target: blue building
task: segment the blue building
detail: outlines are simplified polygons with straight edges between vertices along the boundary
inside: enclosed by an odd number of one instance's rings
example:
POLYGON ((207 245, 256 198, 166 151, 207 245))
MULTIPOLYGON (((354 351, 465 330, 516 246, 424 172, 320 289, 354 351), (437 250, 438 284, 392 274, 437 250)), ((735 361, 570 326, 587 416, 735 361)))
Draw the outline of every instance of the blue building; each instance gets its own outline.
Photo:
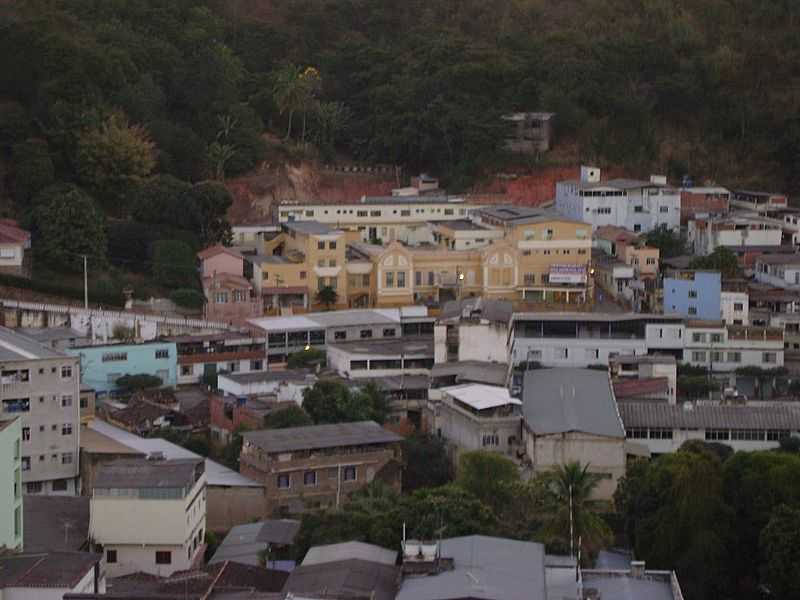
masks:
POLYGON ((175 387, 177 383, 177 348, 175 342, 149 342, 140 344, 110 344, 76 347, 65 349, 66 354, 80 357, 81 383, 95 389, 98 396, 105 396, 117 390, 116 380, 125 375, 147 374, 159 377, 165 387, 175 387))
POLYGON ((689 318, 705 320, 721 320, 721 276, 719 272, 705 271, 673 271, 663 281, 664 313, 668 315, 679 315, 689 318))

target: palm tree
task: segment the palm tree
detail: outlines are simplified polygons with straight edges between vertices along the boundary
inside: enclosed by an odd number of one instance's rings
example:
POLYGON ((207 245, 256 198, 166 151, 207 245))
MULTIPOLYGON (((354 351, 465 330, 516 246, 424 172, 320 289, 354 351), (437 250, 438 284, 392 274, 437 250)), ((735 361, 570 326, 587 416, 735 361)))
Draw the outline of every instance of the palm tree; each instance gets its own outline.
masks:
POLYGON ((328 309, 334 305, 338 302, 338 294, 334 288, 330 286, 325 286, 320 288, 316 295, 316 299, 318 303, 322 304, 328 309))
POLYGON ((287 64, 274 73, 273 96, 281 115, 288 112, 288 127, 286 137, 287 141, 291 136, 294 112, 303 109, 307 102, 308 90, 307 82, 303 79, 303 72, 295 64, 287 64))
POLYGON ((582 549, 592 553, 608 544, 612 538, 611 530, 599 514, 598 510, 605 504, 601 501, 591 499, 592 495, 602 477, 598 474, 589 472, 589 465, 582 466, 578 461, 559 466, 554 472, 545 475, 545 483, 549 498, 547 504, 543 533, 547 543, 563 545, 573 551, 577 551, 579 543, 582 549))

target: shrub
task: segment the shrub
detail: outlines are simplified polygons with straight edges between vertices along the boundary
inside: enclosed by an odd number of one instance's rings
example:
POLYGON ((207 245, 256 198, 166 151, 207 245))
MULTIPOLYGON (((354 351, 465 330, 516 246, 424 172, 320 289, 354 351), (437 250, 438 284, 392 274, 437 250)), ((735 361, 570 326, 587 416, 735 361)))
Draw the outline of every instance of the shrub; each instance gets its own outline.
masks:
POLYGON ((191 309, 201 309, 205 303, 205 298, 202 293, 194 289, 183 288, 173 291, 170 295, 170 300, 179 306, 191 309))

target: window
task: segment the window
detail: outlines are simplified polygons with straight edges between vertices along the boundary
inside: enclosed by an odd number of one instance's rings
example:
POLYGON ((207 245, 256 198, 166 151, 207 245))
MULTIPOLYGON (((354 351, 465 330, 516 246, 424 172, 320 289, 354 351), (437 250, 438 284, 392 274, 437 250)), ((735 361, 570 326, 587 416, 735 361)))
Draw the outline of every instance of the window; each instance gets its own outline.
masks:
POLYGON ((360 338, 363 339, 368 339, 373 337, 373 333, 371 329, 365 329, 360 331, 360 338))
POLYGON ((568 359, 568 348, 555 348, 554 353, 556 358, 559 359, 568 359))
POLYGON ((692 352, 692 361, 697 362, 705 362, 706 360, 706 352, 702 351, 696 351, 692 352))
POLYGON ((659 212, 662 213, 666 213, 669 211, 669 207, 665 206, 661 206, 660 208, 659 206, 659 212))
POLYGON ((599 359, 599 349, 586 348, 585 351, 585 355, 586 359, 590 360, 594 360, 599 359))
POLYGON ((711 334, 711 343, 721 343, 722 341, 722 334, 714 333, 716 334, 711 334))
POLYGON ((693 333, 692 337, 692 341, 696 343, 704 343, 705 341, 705 334, 703 333, 693 333))
MULTIPOLYGON (((214 302, 217 304, 226 304, 228 301, 228 296, 227 292, 216 292, 214 295, 214 302)), ((124 359, 117 359, 120 360, 126 360, 124 359)), ((105 358, 104 361, 105 363, 105 358)))
POLYGON ((61 377, 65 379, 71 378, 72 376, 72 366, 70 365, 66 365, 61 367, 61 377))
POLYGON ((773 364, 777 362, 777 353, 773 352, 765 352, 763 353, 762 354, 762 362, 764 363, 768 363, 773 364))
POLYGON ((156 551, 155 556, 155 560, 156 564, 164 564, 166 565, 171 564, 171 551, 156 551))
POLYGON ((127 352, 108 352, 103 354, 101 358, 102 362, 121 362, 127 360, 127 352))
POLYGON ((62 435, 66 436, 67 435, 72 435, 72 424, 67 423, 62 425, 62 435))
POLYGON ((633 439, 646 439, 648 436, 648 432, 647 428, 635 428, 626 428, 626 437, 633 439))
POLYGON ((66 492, 68 488, 67 479, 57 479, 52 481, 52 492, 66 492))
POLYGON ((422 285, 422 281, 423 275, 421 271, 415 271, 414 276, 414 285, 416 286, 420 286, 422 285))
POLYGON ((450 216, 448 215, 453 215, 454 213, 453 209, 445 209, 444 212, 444 214, 450 216))
POLYGON ((733 309, 735 312, 739 312, 743 311, 743 303, 734 303, 733 308, 733 309))
POLYGON ((599 207, 595 210, 597 214, 611 214, 611 208, 609 207, 599 207))
POLYGON ((299 276, 300 279, 302 280, 306 279, 306 271, 300 271, 299 276))
POLYGON ((337 243, 336 241, 333 241, 329 242, 328 246, 330 250, 335 250, 337 247, 337 243))
POLYGON ((754 429, 733 429, 731 432, 731 440, 748 441, 763 441, 765 437, 765 431, 754 429))
POLYGON ((318 241, 317 244, 318 250, 324 250, 325 248, 325 242, 323 241, 318 241))
POLYGON ((491 434, 487 435, 482 435, 482 446, 495 446, 499 445, 499 436, 495 434, 491 434))
POLYGON ((290 474, 279 474, 277 477, 277 487, 280 489, 289 489, 291 484, 290 474))
POLYGON ((723 352, 717 351, 712 351, 710 354, 710 360, 713 362, 722 362, 723 360, 723 352))
POLYGON ((385 287, 389 288, 393 288, 394 286, 394 272, 388 270, 385 274, 385 287))
POLYGON ((402 209, 400 215, 404 217, 408 217, 411 215, 411 211, 407 209, 403 210, 402 209))
POLYGON ((643 211, 643 206, 639 205, 634 207, 634 212, 637 213, 642 213, 643 211))
POLYGON ((368 216, 368 212, 366 211, 359 210, 356 214, 357 217, 366 217, 368 216))
POLYGON ((354 360, 350 362, 350 371, 361 370, 368 370, 368 360, 354 360))
POLYGON ((263 360, 259 359, 255 359, 257 360, 251 360, 250 363, 250 370, 253 371, 259 371, 263 370, 263 360))
POLYGON ((406 286, 406 272, 404 271, 398 271, 397 274, 397 287, 400 288, 405 288, 406 286))
POLYGON ((435 282, 435 277, 434 272, 430 271, 427 274, 427 282, 428 286, 433 286, 435 282))
POLYGON ((383 330, 383 337, 395 337, 396 333, 395 329, 393 328, 386 328, 384 329, 383 330))
POLYGON ((649 428, 649 439, 673 439, 673 430, 668 428, 649 428))
POLYGON ((710 441, 723 440, 730 440, 730 430, 726 429, 705 429, 705 439, 710 441))
POLYGON ((22 441, 30 441, 30 427, 23 427, 21 437, 22 441))
POLYGON ((192 365, 181 365, 181 369, 180 372, 181 376, 191 376, 193 372, 193 370, 192 365))
POLYGON ((698 295, 696 290, 689 290, 688 293, 688 297, 691 298, 697 298, 698 295))
POLYGON ((329 267, 336 267, 337 265, 337 261, 334 259, 330 259, 329 262, 329 267))
POLYGON ((635 232, 640 232, 642 228, 640 224, 635 224, 633 230, 635 232))
POLYGON ((107 564, 113 564, 117 563, 117 551, 115 550, 110 550, 110 549, 106 551, 106 560, 107 564))
POLYGON ((314 211, 312 210, 306 210, 305 212, 305 216, 309 217, 313 217, 314 215, 314 211))
POLYGON ((303 477, 305 486, 317 486, 317 475, 316 471, 306 471, 303 477))
POLYGON ((42 492, 43 487, 42 482, 28 482, 26 485, 26 493, 31 494, 38 494, 42 492))
POLYGON ((343 481, 355 481, 357 477, 357 468, 354 466, 346 466, 343 470, 343 481))
POLYGON ((727 355, 727 362, 736 363, 740 363, 741 361, 741 353, 739 352, 728 352, 727 355))
POLYGON ((382 214, 383 213, 379 210, 374 210, 370 211, 370 216, 375 217, 380 217, 382 214))
POLYGON ((343 330, 339 331, 335 331, 334 334, 334 340, 342 341, 347 339, 347 332, 343 330))
POLYGON ((697 314, 697 310, 696 307, 690 306, 687 311, 689 315, 695 315, 697 314))
POLYGON ((63 395, 61 399, 61 406, 64 407, 71 407, 72 405, 72 396, 70 395, 63 395))
POLYGON ((767 441, 779 441, 789 437, 790 433, 788 430, 767 430, 766 437, 767 441))
POLYGON ((29 471, 30 469, 30 457, 26 456, 23 456, 21 460, 21 470, 24 471, 29 471))
POLYGON ((61 464, 64 465, 68 465, 73 464, 73 454, 68 452, 69 453, 62 453, 61 458, 61 464))
POLYGON ((535 285, 535 274, 533 273, 525 273, 523 278, 525 287, 526 286, 530 286, 535 285))
POLYGON ((646 264, 649 265, 655 265, 656 263, 656 259, 653 257, 646 257, 646 264))
POLYGON ((168 359, 169 357, 169 350, 165 349, 161 349, 163 350, 156 350, 155 353, 155 358, 158 359, 168 359))

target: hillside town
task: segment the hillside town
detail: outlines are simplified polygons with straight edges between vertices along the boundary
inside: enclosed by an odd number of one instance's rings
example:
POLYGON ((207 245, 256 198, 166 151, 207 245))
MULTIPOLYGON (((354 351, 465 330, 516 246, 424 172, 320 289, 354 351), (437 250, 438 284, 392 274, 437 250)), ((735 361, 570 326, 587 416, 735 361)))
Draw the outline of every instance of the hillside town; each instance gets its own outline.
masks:
MULTIPOLYGON (((656 174, 648 180, 607 179, 597 167, 580 167, 574 179, 556 183, 551 202, 535 207, 447 194, 433 177, 420 175, 388 196, 357 198, 342 204, 281 203, 272 222, 233 227, 233 244, 211 244, 195 257, 205 299, 202 315, 192 318, 137 311, 130 299, 125 310, 1 299, 2 405, 0 412, 0 598, 61 598, 72 600, 137 598, 418 599, 685 598, 698 597, 692 568, 647 564, 638 520, 651 519, 629 488, 651 485, 642 473, 676 461, 694 477, 716 477, 702 470, 764 455, 796 460, 800 440, 800 209, 791 208, 785 195, 712 186, 675 186, 656 174)), ((30 234, 5 221, 0 231, 18 267, 31 246, 30 234)))

